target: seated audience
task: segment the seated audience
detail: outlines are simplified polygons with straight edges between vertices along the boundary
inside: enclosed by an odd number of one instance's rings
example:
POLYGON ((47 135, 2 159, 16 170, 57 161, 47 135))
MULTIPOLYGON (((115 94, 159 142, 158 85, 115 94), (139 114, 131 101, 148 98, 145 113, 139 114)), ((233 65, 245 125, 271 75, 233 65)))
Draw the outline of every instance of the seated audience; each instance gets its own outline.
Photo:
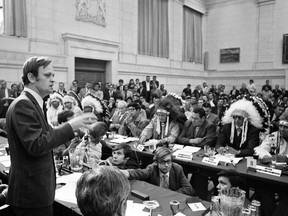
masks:
POLYGON ((134 179, 147 181, 147 182, 152 184, 158 186, 192 196, 194 193, 194 191, 185 175, 181 166, 173 162, 172 161, 172 152, 168 148, 164 147, 160 147, 156 149, 154 157, 154 163, 149 165, 145 169, 123 170, 121 171, 130 179, 134 179))
POLYGON ((206 145, 213 146, 215 146, 216 139, 216 125, 208 121, 207 121, 204 109, 199 107, 194 109, 193 109, 191 118, 185 122, 184 127, 177 140, 178 143, 186 145, 198 146, 202 147, 206 145))
POLYGON ((136 102, 131 102, 133 103, 128 104, 128 111, 129 113, 126 118, 123 122, 119 129, 119 134, 122 135, 133 137, 139 137, 144 128, 149 124, 149 120, 141 115, 141 109, 140 105, 136 102))
POLYGON ((78 207, 80 208, 81 213, 85 216, 90 216, 94 215, 101 216, 116 216, 125 215, 126 208, 127 204, 126 204, 128 197, 130 193, 130 186, 129 182, 125 176, 120 172, 120 170, 113 167, 105 166, 100 166, 100 167, 86 171, 80 178, 77 183, 76 190, 76 195, 78 207))
POLYGON ((254 152, 254 148, 259 145, 259 130, 262 126, 262 119, 259 114, 257 110, 253 105, 252 102, 244 99, 234 102, 226 112, 223 118, 223 126, 219 136, 217 142, 216 146, 218 153, 222 154, 225 152, 233 154, 238 157, 252 156, 254 152))
POLYGON ((145 128, 142 132, 140 136, 140 143, 144 143, 146 140, 150 139, 154 139, 159 140, 159 144, 167 144, 174 143, 179 134, 179 124, 177 119, 178 113, 177 115, 177 110, 170 101, 163 99, 162 98, 157 106, 156 111, 156 115, 145 128))
POLYGON ((271 119, 269 120, 271 121, 270 126, 270 133, 277 131, 278 131, 279 127, 279 119, 282 114, 285 110, 285 107, 283 103, 279 103, 274 110, 272 108, 272 112, 270 112, 271 119))
POLYGON ((110 120, 111 124, 110 125, 110 130, 119 132, 118 131, 121 125, 122 125, 124 120, 125 120, 129 113, 125 111, 127 111, 127 103, 125 101, 121 100, 119 100, 117 104, 117 108, 114 113, 111 119, 110 120))
POLYGON ((209 121, 217 126, 219 123, 219 118, 216 114, 212 113, 212 108, 210 103, 209 102, 205 102, 202 106, 205 112, 206 116, 206 120, 209 121))

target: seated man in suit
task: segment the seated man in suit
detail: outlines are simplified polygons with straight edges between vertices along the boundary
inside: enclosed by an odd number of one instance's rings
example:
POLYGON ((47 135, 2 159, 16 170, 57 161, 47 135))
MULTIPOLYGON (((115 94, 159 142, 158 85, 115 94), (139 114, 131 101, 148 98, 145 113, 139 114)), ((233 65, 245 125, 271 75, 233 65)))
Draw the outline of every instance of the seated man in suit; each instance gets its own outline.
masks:
POLYGON ((123 123, 123 121, 127 118, 128 114, 127 109, 127 103, 123 100, 119 100, 117 104, 117 108, 114 113, 110 120, 111 123, 109 129, 112 131, 118 131, 120 127, 123 123))
POLYGON ((98 215, 104 216, 125 215, 126 208, 127 204, 126 204, 128 197, 130 193, 130 186, 129 182, 126 177, 122 174, 120 170, 116 168, 107 166, 99 166, 98 168, 89 170, 84 173, 77 182, 76 191, 77 204, 80 209, 81 213, 85 216, 98 215), (105 190, 102 189, 105 188, 105 190))
POLYGON ((233 103, 230 107, 226 112, 223 118, 223 126, 219 136, 217 140, 216 147, 218 153, 222 154, 226 152, 233 154, 237 157, 253 156, 254 148, 259 145, 259 128, 262 128, 262 119, 259 113, 256 108, 251 101, 245 99, 241 99, 233 103))
POLYGON ((141 109, 140 105, 136 102, 132 102, 130 103, 129 103, 127 108, 129 113, 126 118, 123 122, 119 129, 119 134, 122 135, 133 137, 139 137, 144 128, 149 124, 149 120, 142 115, 141 114, 141 109))
POLYGON ((213 113, 212 112, 212 108, 210 103, 208 102, 204 102, 202 106, 205 112, 206 116, 206 120, 210 121, 211 122, 217 126, 219 123, 219 119, 218 115, 217 115, 213 113))
POLYGON ((172 161, 172 152, 168 148, 164 147, 160 147, 156 149, 154 157, 154 163, 149 165, 145 169, 129 170, 131 169, 121 171, 130 179, 134 179, 147 181, 149 183, 174 191, 192 196, 194 193, 194 191, 185 175, 181 166, 173 162, 172 161))
POLYGON ((189 145, 202 147, 206 145, 213 146, 214 146, 217 138, 216 137, 216 125, 208 121, 207 121, 204 109, 202 108, 196 107, 198 108, 193 109, 192 114, 190 119, 185 122, 184 127, 178 138, 178 143, 186 145, 189 145))

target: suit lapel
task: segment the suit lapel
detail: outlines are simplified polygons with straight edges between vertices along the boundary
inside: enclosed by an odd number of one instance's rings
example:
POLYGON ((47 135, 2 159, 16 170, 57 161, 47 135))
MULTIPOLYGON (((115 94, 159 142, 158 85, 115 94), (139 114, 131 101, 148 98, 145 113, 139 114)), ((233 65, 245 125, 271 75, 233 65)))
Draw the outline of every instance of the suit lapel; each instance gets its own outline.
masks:
POLYGON ((45 118, 43 111, 34 97, 28 92, 24 91, 24 93, 28 98, 35 106, 41 119, 42 119, 42 121, 46 128, 47 131, 49 128, 47 121, 45 118))

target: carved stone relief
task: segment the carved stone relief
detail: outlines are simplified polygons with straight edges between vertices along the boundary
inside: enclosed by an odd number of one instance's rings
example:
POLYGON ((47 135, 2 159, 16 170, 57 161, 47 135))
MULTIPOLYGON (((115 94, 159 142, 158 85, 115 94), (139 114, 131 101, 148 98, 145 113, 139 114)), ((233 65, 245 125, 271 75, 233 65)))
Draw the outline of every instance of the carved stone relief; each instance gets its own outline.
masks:
POLYGON ((105 0, 76 0, 76 15, 75 19, 78 21, 89 22, 105 27, 106 25, 106 9, 105 0))

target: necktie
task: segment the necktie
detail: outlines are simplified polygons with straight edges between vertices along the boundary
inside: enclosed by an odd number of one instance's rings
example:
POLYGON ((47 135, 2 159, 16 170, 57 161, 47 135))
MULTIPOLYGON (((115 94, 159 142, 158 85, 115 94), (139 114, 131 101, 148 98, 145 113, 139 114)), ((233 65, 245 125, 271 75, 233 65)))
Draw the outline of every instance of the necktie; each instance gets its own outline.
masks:
POLYGON ((195 127, 195 136, 193 137, 196 137, 198 133, 199 129, 199 127, 195 127))
POLYGON ((237 136, 239 136, 241 134, 242 130, 241 128, 237 128, 237 136))
POLYGON ((162 140, 165 136, 165 123, 161 123, 161 138, 162 140))
POLYGON ((167 175, 162 175, 161 182, 161 183, 160 187, 168 189, 169 188, 168 177, 167 175))

